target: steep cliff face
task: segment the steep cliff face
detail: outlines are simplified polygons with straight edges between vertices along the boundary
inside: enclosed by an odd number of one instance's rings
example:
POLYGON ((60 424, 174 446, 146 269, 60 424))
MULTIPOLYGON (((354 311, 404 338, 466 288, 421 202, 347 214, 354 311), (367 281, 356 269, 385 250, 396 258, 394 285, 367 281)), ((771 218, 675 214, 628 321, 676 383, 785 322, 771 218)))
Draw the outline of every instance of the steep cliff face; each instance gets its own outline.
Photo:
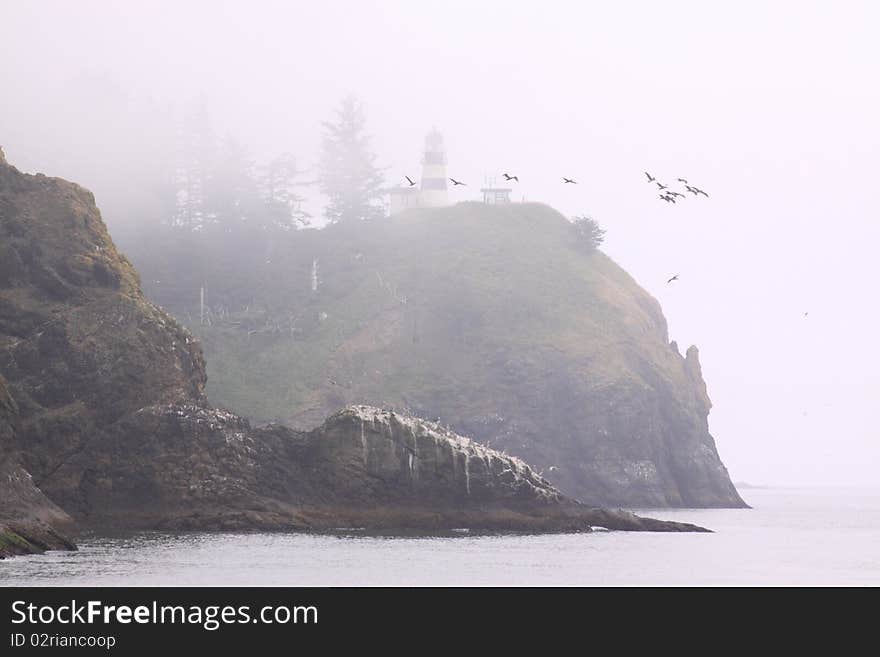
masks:
POLYGON ((29 473, 21 466, 15 438, 17 419, 17 407, 8 392, 5 380, 0 375, 0 559, 13 555, 33 553, 51 549, 73 549, 73 544, 62 533, 73 529, 73 520, 54 504, 35 486, 29 473))
POLYGON ((203 400, 204 366, 200 349, 190 335, 163 311, 142 299, 136 271, 114 247, 90 192, 72 183, 39 175, 23 175, 9 165, 0 165, 0 369, 10 384, 22 417, 19 438, 25 465, 48 496, 67 507, 72 482, 63 480, 63 464, 110 424, 148 404, 203 400))
MULTIPOLYGON (((193 327, 203 339, 209 362, 209 397, 258 421, 274 420, 309 428, 342 405, 362 402, 405 409, 420 417, 436 418, 485 444, 524 458, 567 494, 594 505, 637 506, 743 506, 718 455, 707 421, 710 404, 695 347, 684 358, 670 341, 660 305, 604 253, 584 251, 571 224, 557 212, 539 203, 496 206, 467 203, 448 208, 409 211, 387 220, 300 233, 274 251, 245 289, 216 272, 211 295, 224 299, 224 310, 210 326, 193 327)), ((148 278, 164 281, 148 290, 182 317, 195 308, 184 302, 197 298, 198 288, 175 288, 168 272, 153 271, 148 278)), ((142 257, 144 267, 155 261, 142 257)))
MULTIPOLYGON (((691 531, 699 528, 590 509, 563 496, 522 462, 410 417, 364 407, 348 408, 309 433, 276 426, 255 429, 237 415, 206 406, 204 364, 198 343, 166 313, 143 299, 135 271, 110 240, 90 193, 66 181, 26 175, 0 163, 0 369, 8 381, 18 426, 3 439, 12 444, 3 454, 19 453, 35 484, 82 525, 95 528, 280 529, 326 530, 341 527, 438 530, 455 528, 535 530, 588 529, 592 525, 631 530, 691 531)), ((26 507, 35 491, 19 485, 8 491, 14 503, 26 507)), ((31 521, 41 513, 31 504, 31 521)))

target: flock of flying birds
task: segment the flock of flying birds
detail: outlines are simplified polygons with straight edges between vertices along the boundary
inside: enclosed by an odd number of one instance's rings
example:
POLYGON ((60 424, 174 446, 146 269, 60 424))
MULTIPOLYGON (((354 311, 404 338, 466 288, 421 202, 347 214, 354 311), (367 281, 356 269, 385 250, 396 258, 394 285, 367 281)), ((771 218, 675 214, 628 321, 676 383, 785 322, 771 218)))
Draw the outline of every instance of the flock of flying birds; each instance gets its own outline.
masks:
MULTIPOLYGON (((675 204, 678 198, 686 198, 686 194, 681 191, 673 190, 653 176, 648 171, 643 172, 647 178, 647 182, 656 184, 660 191, 659 198, 666 202, 675 204)), ((708 198, 709 194, 694 185, 690 184, 688 180, 683 178, 677 178, 676 182, 681 183, 686 191, 692 194, 696 197, 702 195, 708 198)), ((504 180, 508 182, 512 181, 519 182, 518 176, 503 173, 504 180)), ((449 180, 454 186, 467 186, 467 184, 450 177, 449 180)), ((562 177, 563 184, 579 184, 573 178, 562 177)), ((679 279, 678 273, 667 280, 667 285, 679 279)), ((417 184, 408 176, 404 176, 411 188, 417 184)))
MULTIPOLYGON (((669 186, 659 181, 646 170, 644 173, 649 184, 653 183, 657 185, 660 191, 659 198, 666 202, 675 204, 678 198, 686 198, 686 194, 680 191, 673 190, 669 189, 669 186)), ((707 198, 710 196, 705 191, 695 186, 690 184, 688 180, 683 178, 677 178, 676 181, 684 185, 684 189, 696 197, 702 195, 707 198)), ((667 280, 667 286, 675 281, 679 280, 679 275, 677 274, 667 280)))
MULTIPOLYGON (((676 197, 686 198, 686 195, 680 191, 670 190, 669 186, 659 181, 653 176, 649 172, 645 171, 645 175, 648 180, 648 184, 653 183, 657 185, 660 190, 659 198, 667 202, 676 203, 676 197)), ((702 195, 708 198, 709 196, 705 191, 692 185, 685 178, 677 178, 677 182, 682 183, 685 189, 696 197, 702 195)))
MULTIPOLYGON (((514 181, 519 182, 518 176, 505 173, 503 175, 505 181, 514 181)), ((467 186, 467 183, 462 182, 450 177, 449 181, 453 183, 453 187, 458 186, 467 186)), ((564 177, 562 179, 565 184, 577 184, 576 180, 564 177)), ((414 186, 418 183, 414 182, 408 175, 404 177, 410 187, 414 186)))

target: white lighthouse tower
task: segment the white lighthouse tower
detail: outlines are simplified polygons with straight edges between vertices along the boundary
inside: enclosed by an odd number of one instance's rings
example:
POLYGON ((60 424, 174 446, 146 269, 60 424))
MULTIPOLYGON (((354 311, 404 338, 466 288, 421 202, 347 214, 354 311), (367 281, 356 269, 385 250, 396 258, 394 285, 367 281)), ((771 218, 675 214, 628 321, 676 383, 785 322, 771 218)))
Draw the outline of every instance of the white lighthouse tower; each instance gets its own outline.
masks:
POLYGON ((425 151, 422 166, 421 190, 419 204, 424 207, 438 207, 448 205, 448 198, 446 164, 446 157, 443 137, 435 127, 427 136, 425 140, 425 151))

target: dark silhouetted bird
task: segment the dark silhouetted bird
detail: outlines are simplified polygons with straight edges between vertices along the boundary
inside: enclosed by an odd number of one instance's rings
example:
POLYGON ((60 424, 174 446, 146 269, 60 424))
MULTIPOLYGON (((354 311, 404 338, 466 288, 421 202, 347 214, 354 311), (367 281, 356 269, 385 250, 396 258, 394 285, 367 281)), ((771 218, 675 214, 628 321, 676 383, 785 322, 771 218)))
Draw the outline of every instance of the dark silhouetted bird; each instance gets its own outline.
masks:
POLYGON ((653 182, 657 179, 655 177, 651 176, 652 175, 648 172, 646 171, 644 172, 647 178, 649 183, 652 182, 653 182))
POLYGON ((667 280, 667 284, 670 284, 671 282, 679 280, 679 276, 678 275, 674 275, 674 276, 667 280))
POLYGON ((410 187, 415 185, 417 184, 408 177, 410 176, 405 176, 405 177, 408 182, 410 187))
POLYGON ((679 192, 673 191, 668 191, 667 194, 671 196, 675 196, 685 198, 685 195, 679 192))
POLYGON ((677 181, 680 182, 684 183, 686 186, 688 183, 689 182, 685 179, 681 178, 677 178, 677 181))
POLYGON ((514 180, 518 182, 519 182, 519 180, 517 176, 512 176, 504 172, 503 177, 508 181, 514 180))
POLYGON ((563 177, 563 180, 565 184, 577 184, 577 182, 575 180, 563 177))
POLYGON ((687 191, 695 195, 695 196, 698 195, 698 191, 696 188, 689 185, 686 185, 686 187, 687 191))
POLYGON ((675 203, 675 198, 666 194, 660 194, 659 197, 665 201, 675 203))
POLYGON ((708 199, 709 195, 706 192, 698 188, 694 188, 696 194, 701 194, 707 197, 708 199))
POLYGON ((449 178, 449 179, 453 184, 453 186, 466 186, 466 183, 461 182, 456 180, 453 178, 449 178))
POLYGON ((663 184, 659 182, 654 183, 658 186, 658 188, 662 190, 667 189, 668 186, 663 184))

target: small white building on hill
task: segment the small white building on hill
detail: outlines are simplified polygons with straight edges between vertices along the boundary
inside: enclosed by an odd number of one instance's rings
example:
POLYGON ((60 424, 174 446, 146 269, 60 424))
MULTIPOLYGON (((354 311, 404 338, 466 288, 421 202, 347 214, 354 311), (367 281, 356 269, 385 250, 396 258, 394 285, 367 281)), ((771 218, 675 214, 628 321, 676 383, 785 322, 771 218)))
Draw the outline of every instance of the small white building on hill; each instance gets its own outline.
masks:
POLYGON ((483 203, 488 204, 506 204, 511 203, 511 196, 512 188, 498 187, 494 178, 485 178, 485 186, 480 189, 482 196, 483 203))

